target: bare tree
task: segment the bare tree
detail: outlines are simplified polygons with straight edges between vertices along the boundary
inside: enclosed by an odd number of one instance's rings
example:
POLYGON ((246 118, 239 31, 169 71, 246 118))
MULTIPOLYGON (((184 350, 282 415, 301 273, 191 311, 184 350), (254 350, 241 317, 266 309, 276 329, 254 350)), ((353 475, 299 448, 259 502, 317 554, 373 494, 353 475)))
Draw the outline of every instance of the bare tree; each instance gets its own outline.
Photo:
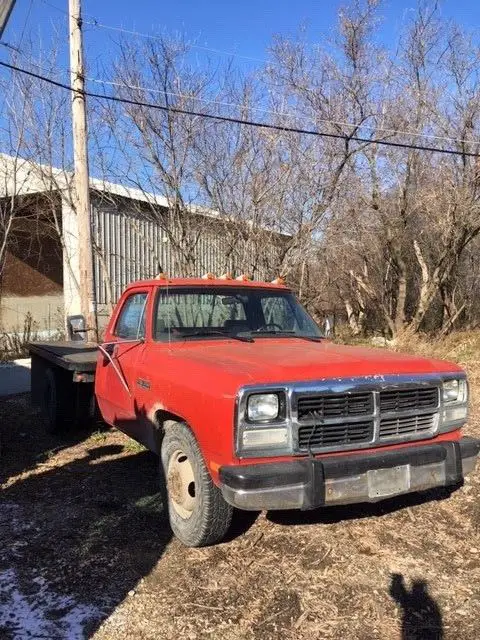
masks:
MULTIPOLYGON (((196 250, 199 239, 198 190, 196 179, 198 168, 194 151, 195 143, 205 125, 200 118, 176 114, 171 110, 153 109, 143 105, 153 102, 167 107, 191 110, 205 94, 210 82, 209 72, 200 72, 189 67, 184 60, 187 46, 182 40, 156 39, 139 49, 126 42, 121 43, 119 59, 115 66, 115 88, 118 95, 136 102, 138 104, 121 105, 103 104, 100 108, 104 128, 116 145, 115 167, 103 154, 103 172, 119 182, 142 192, 149 207, 149 215, 162 229, 173 251, 176 273, 187 275, 195 273, 196 250)), ((143 216, 147 212, 143 206, 143 216)))
MULTIPOLYGON (((386 329, 393 336, 406 329, 447 327, 458 319, 463 310, 453 297, 456 287, 458 268, 464 250, 478 233, 478 180, 476 164, 466 154, 477 149, 473 141, 478 130, 478 82, 476 71, 478 52, 465 36, 440 20, 436 8, 420 7, 401 42, 398 58, 393 60, 389 76, 385 78, 387 99, 383 106, 385 131, 428 132, 441 145, 444 135, 459 141, 451 141, 462 154, 457 158, 440 156, 424 151, 383 149, 378 145, 371 145, 363 151, 364 165, 358 164, 351 179, 355 186, 348 196, 354 217, 345 211, 338 215, 337 226, 331 229, 331 235, 349 240, 353 251, 336 253, 348 277, 344 278, 345 302, 349 319, 370 316, 373 326, 386 329), (434 307, 439 305, 445 310, 438 321, 434 307), (447 89, 450 95, 444 98, 447 89)), ((412 143, 421 144, 422 138, 411 136, 412 143)))

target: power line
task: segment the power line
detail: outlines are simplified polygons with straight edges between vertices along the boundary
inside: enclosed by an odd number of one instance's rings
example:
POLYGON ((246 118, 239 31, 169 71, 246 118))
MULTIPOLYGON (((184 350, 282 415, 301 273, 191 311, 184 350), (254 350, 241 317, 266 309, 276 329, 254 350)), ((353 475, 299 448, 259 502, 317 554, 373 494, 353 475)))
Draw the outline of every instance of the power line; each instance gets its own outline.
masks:
POLYGON ((32 8, 33 2, 33 0, 30 0, 30 2, 25 20, 20 37, 18 44, 17 42, 17 47, 20 48, 22 43, 25 32, 30 16, 32 8))
MULTIPOLYGON (((92 83, 158 94, 171 96, 223 107, 228 107, 248 110, 280 117, 299 119, 299 115, 292 112, 283 112, 254 106, 211 99, 175 92, 171 92, 123 82, 106 80, 85 76, 85 80, 92 83)), ((358 129, 364 129, 379 133, 397 135, 418 137, 458 144, 480 144, 480 140, 471 140, 418 132, 374 126, 364 124, 313 117, 308 118, 308 121, 358 129)), ((28 59, 28 64, 48 73, 56 72, 66 75, 70 75, 70 70, 62 67, 46 67, 28 59)), ((26 54, 15 48, 16 53, 26 58, 26 54)))
MULTIPOLYGON (((88 21, 84 21, 85 23, 96 27, 119 32, 148 39, 158 40, 162 40, 162 36, 157 36, 153 34, 149 34, 102 23, 95 19, 88 21)), ((236 57, 265 64, 267 60, 233 52, 229 52, 222 50, 201 45, 193 44, 188 44, 189 47, 231 57, 236 57)))
MULTIPOLYGON (((135 90, 188 99, 214 105, 242 109, 246 109, 279 117, 300 118, 298 114, 290 112, 283 112, 237 103, 233 103, 203 98, 176 92, 171 92, 153 88, 121 82, 98 79, 86 76, 86 80, 94 83, 135 90)), ((357 123, 312 117, 307 118, 312 122, 319 122, 339 126, 368 130, 388 134, 420 137, 447 142, 462 144, 480 144, 480 140, 470 140, 448 136, 443 136, 417 132, 372 126, 361 123, 357 123)))
MULTIPOLYGON (((362 129, 386 134, 412 136, 432 140, 461 144, 480 144, 480 141, 464 139, 412 131, 378 127, 365 124, 360 124, 344 121, 337 121, 310 117, 311 122, 318 122, 357 129, 362 129)), ((135 30, 106 24, 101 22, 91 14, 87 14, 92 20, 84 20, 84 24, 128 34, 148 39, 163 41, 162 37, 158 35, 139 32, 135 30)), ((199 45, 189 43, 189 47, 231 57, 238 57, 267 64, 267 60, 199 45)), ((145 87, 136 86, 88 77, 87 80, 98 84, 105 84, 146 91, 153 93, 166 94, 162 90, 152 89, 145 87)), ((284 117, 299 118, 297 114, 277 112, 259 107, 248 106, 249 110, 284 117)), ((246 108, 240 104, 225 103, 217 101, 190 97, 192 99, 202 102, 240 108, 246 108)), ((53 4, 47 0, 40 0, 45 4, 68 16, 68 11, 53 4)), ((190 96, 174 93, 167 94, 183 98, 190 96)))
MULTIPOLYGON (((91 20, 84 19, 82 23, 95 27, 127 34, 147 39, 158 40, 162 41, 162 37, 157 35, 140 32, 132 29, 128 29, 118 26, 110 25, 103 23, 90 14, 86 14, 91 20)), ((214 53, 219 55, 223 55, 231 57, 236 57, 265 64, 267 60, 234 52, 230 52, 202 45, 193 44, 189 44, 189 47, 214 53)), ((51 3, 47 0, 40 0, 46 5, 68 16, 70 14, 66 10, 51 3)))
MULTIPOLYGON (((28 58, 28 64, 36 68, 49 73, 56 73, 64 75, 70 75, 70 70, 66 68, 60 67, 56 65, 54 66, 44 66, 28 58)), ((23 56, 24 58, 28 57, 20 50, 16 50, 16 54, 23 56)))
MULTIPOLYGON (((365 143, 397 148, 430 152, 467 157, 480 157, 480 153, 469 152, 410 144, 377 139, 366 138, 357 136, 348 136, 344 134, 324 132, 316 130, 299 128, 260 122, 201 112, 141 101, 88 91, 84 91, 84 96, 108 101, 155 109, 170 113, 208 119, 240 125, 291 133, 365 143)), ((68 91, 74 91, 71 86, 0 60, 0 65, 13 71, 24 74, 68 91)))
POLYGON ((69 17, 70 15, 69 11, 60 7, 57 6, 51 3, 47 0, 41 0, 44 4, 48 6, 69 17))
MULTIPOLYGON (((233 103, 194 96, 177 92, 172 92, 161 89, 155 89, 143 86, 120 82, 99 79, 86 76, 86 78, 89 82, 116 87, 129 89, 138 91, 142 91, 186 99, 224 107, 231 107, 241 109, 247 109, 251 111, 256 111, 280 117, 298 118, 299 116, 293 113, 280 112, 238 103, 233 103)), ((342 124, 333 121, 325 120, 321 121, 333 124, 342 124)))

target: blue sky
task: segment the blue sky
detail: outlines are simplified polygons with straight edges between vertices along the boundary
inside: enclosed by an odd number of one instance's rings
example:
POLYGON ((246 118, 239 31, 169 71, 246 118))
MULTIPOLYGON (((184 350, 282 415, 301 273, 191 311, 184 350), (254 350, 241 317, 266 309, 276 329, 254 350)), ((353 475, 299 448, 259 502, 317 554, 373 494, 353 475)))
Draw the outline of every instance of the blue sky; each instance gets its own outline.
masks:
MULTIPOLYGON (((260 64, 252 58, 265 59, 268 55, 268 47, 273 34, 294 35, 300 24, 306 25, 311 42, 324 40, 332 29, 340 2, 328 0, 245 0, 234 2, 227 0, 177 0, 170 2, 147 0, 83 0, 84 16, 87 21, 95 18, 98 22, 150 34, 181 32, 199 46, 236 54, 238 63, 246 68, 260 64)), ((55 30, 67 42, 67 0, 18 0, 3 40, 15 45, 30 35, 35 45, 45 50, 55 30)), ((107 63, 114 50, 119 33, 86 24, 86 54, 91 70, 99 63, 107 63)), ((382 21, 380 36, 385 45, 394 42, 404 22, 415 5, 415 0, 390 0, 384 2, 381 9, 382 21)), ((480 27, 480 3, 476 0, 444 0, 441 4, 443 15, 454 18, 465 25, 478 31, 480 27)), ((200 62, 202 56, 223 57, 215 53, 196 49, 200 62)), ((66 47, 62 64, 67 66, 66 47)), ((7 52, 2 46, 1 56, 5 59, 7 52)))

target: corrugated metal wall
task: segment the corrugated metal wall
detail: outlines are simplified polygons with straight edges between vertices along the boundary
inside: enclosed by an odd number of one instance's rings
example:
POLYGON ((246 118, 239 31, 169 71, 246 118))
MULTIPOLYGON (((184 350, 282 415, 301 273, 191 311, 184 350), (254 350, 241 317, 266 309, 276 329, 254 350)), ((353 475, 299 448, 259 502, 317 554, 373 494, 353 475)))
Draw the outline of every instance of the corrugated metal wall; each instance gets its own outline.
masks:
MULTIPOLYGON (((93 237, 95 244, 94 263, 97 303, 102 305, 116 302, 125 286, 132 281, 154 277, 158 274, 160 266, 169 275, 176 277, 186 275, 178 272, 177 262, 174 251, 164 230, 147 213, 144 217, 135 207, 117 206, 99 201, 92 208, 93 237)), ((208 218, 208 223, 203 225, 194 243, 194 251, 195 275, 199 276, 206 272, 212 272, 219 275, 226 271, 236 272, 242 250, 227 256, 228 248, 224 225, 208 218)), ((255 279, 263 279, 272 277, 272 266, 275 262, 276 254, 275 240, 272 235, 272 244, 262 246, 262 255, 255 269, 255 279)))

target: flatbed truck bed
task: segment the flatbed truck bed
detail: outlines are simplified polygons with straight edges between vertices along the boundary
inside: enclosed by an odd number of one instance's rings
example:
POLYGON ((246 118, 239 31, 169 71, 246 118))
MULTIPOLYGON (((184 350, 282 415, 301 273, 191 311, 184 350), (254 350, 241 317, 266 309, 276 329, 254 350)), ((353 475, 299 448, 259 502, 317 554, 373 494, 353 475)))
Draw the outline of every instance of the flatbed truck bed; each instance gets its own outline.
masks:
POLYGON ((32 357, 37 356, 61 368, 69 371, 88 372, 94 372, 96 365, 98 349, 96 343, 88 343, 80 341, 61 341, 59 342, 35 342, 29 344, 29 350, 32 357))
POLYGON ((98 346, 94 343, 89 343, 81 341, 61 341, 57 342, 34 342, 29 344, 29 350, 31 357, 31 394, 32 404, 40 408, 48 430, 52 432, 59 432, 70 424, 78 425, 82 423, 86 423, 94 416, 94 381, 98 350, 98 346))

